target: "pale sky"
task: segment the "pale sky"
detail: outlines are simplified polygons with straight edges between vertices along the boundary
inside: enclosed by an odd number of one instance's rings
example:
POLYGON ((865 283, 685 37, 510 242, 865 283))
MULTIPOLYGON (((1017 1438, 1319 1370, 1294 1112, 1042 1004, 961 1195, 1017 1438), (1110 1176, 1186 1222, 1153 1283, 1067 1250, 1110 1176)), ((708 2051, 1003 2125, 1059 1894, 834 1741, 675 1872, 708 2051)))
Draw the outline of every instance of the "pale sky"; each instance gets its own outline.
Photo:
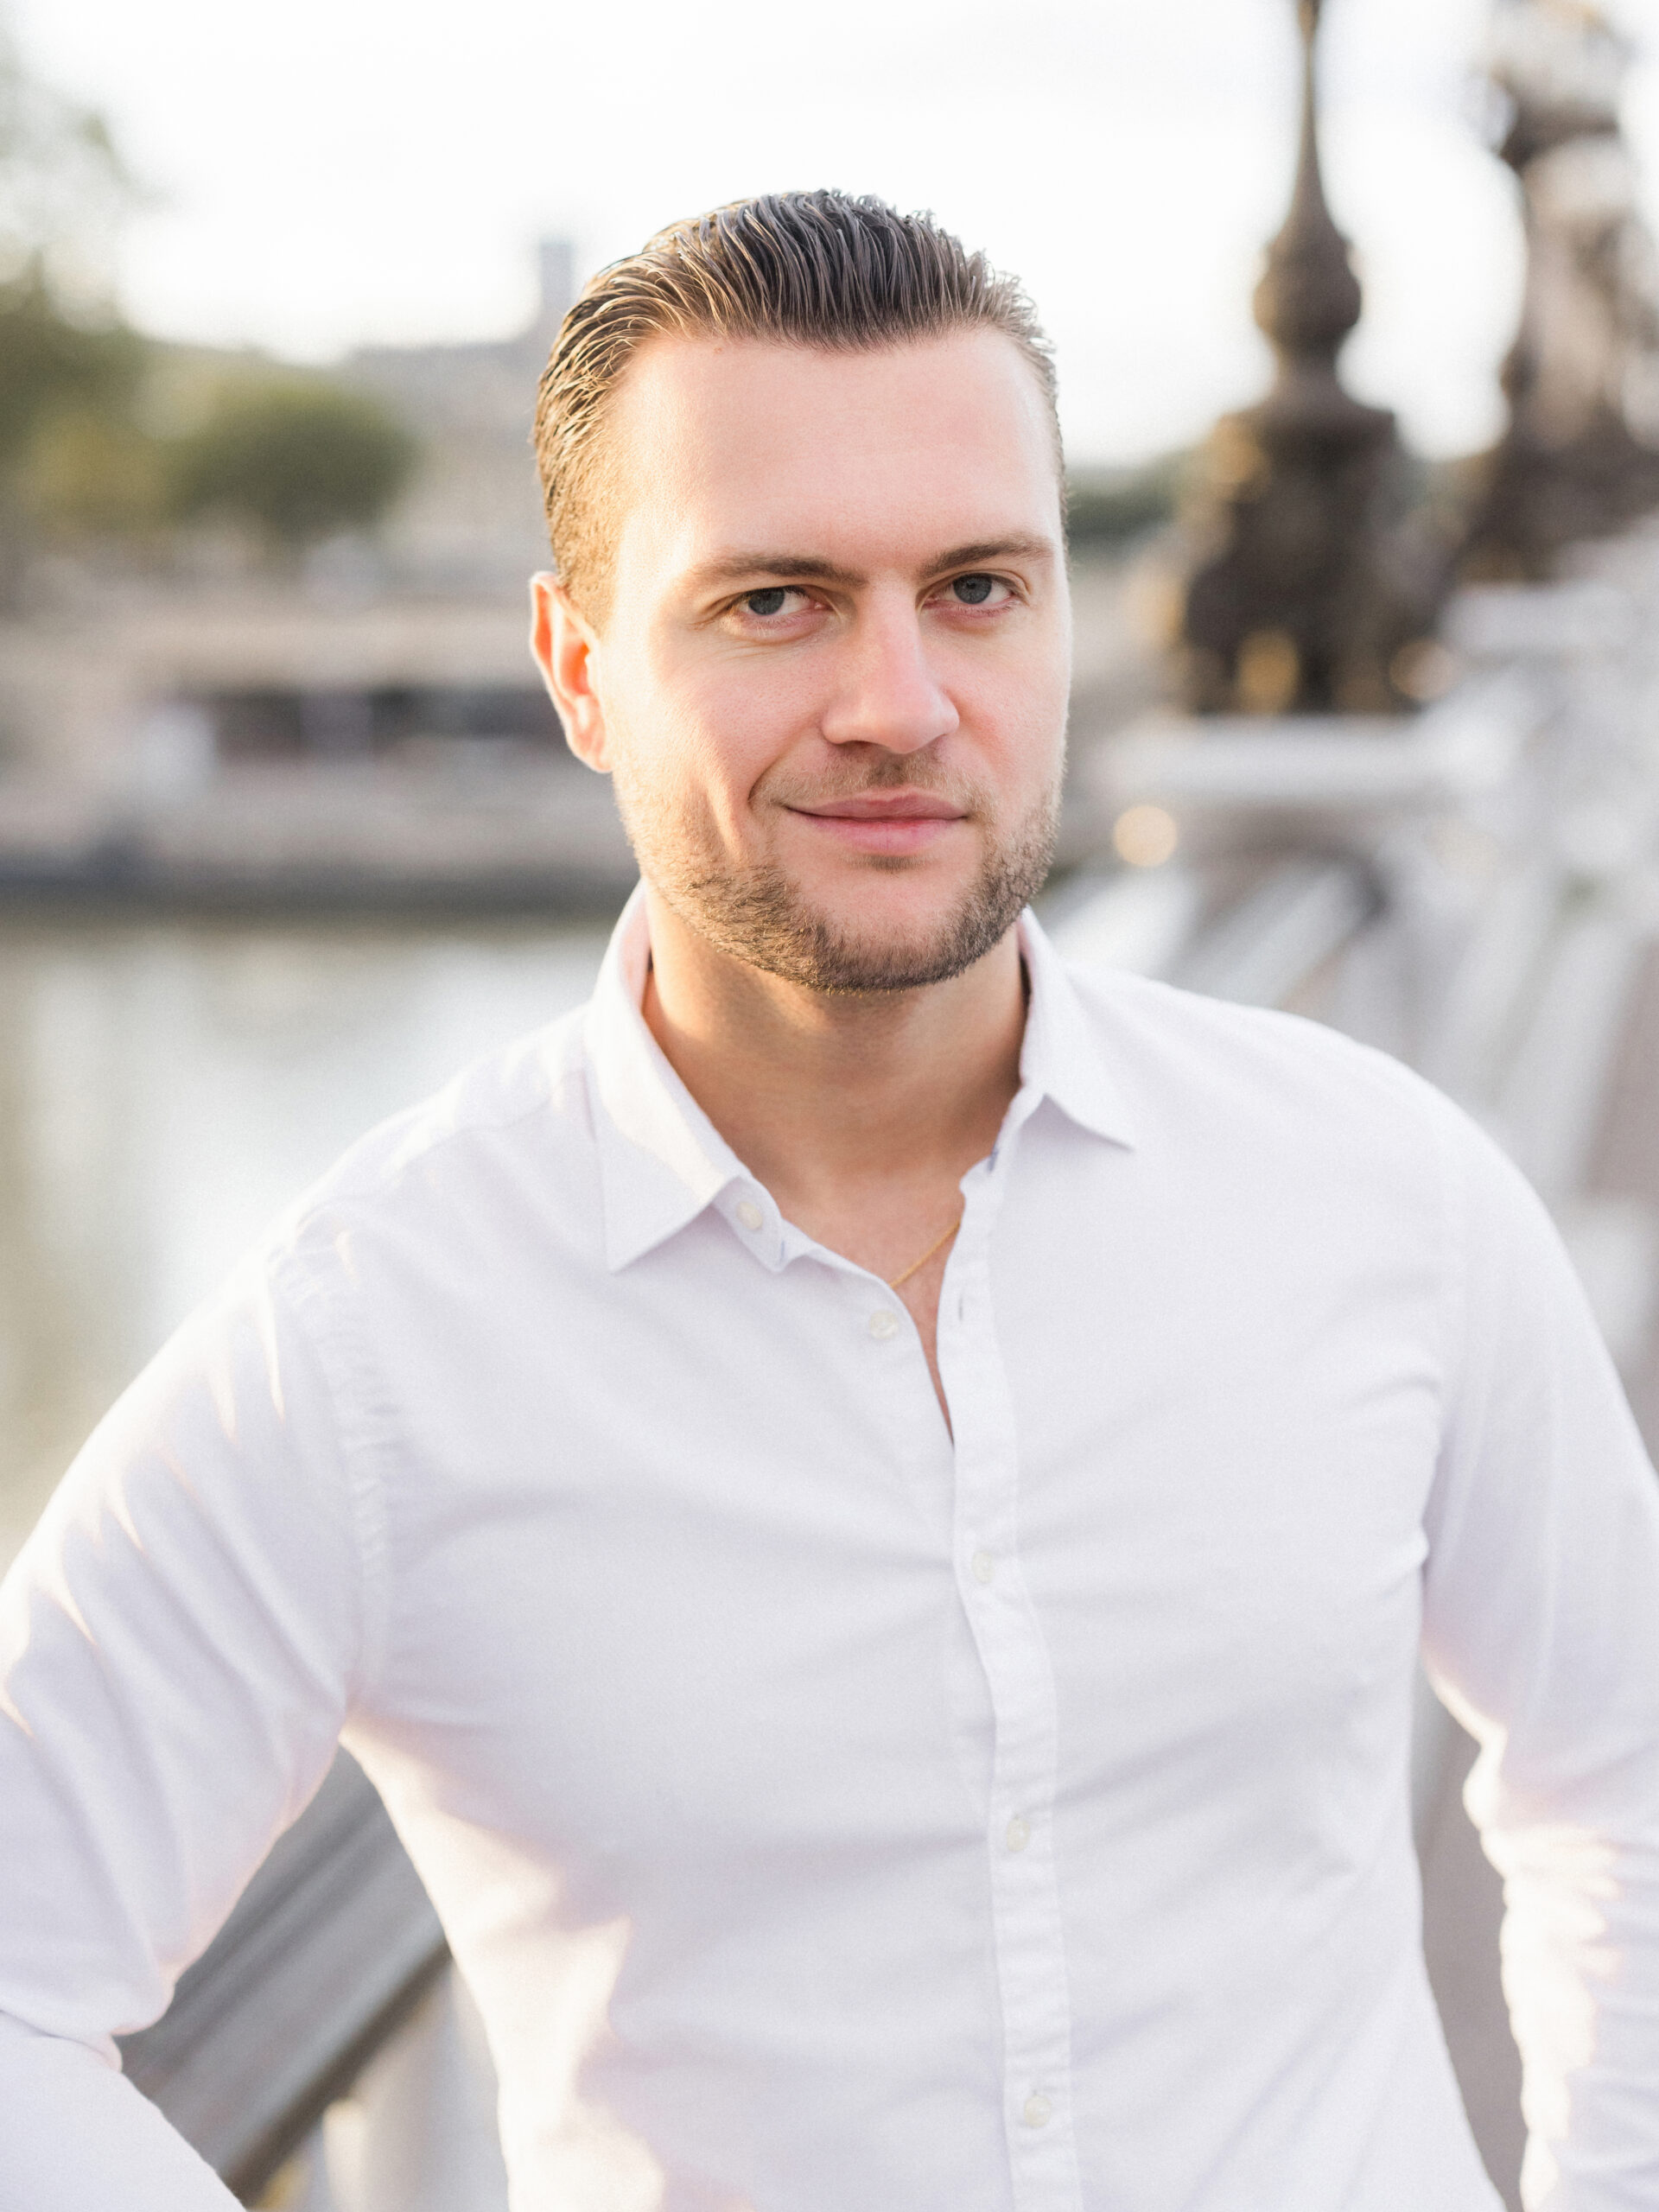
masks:
MULTIPOLYGON (((582 274, 630 248, 665 219, 755 190, 830 183, 934 212, 1025 279, 1058 347, 1063 413, 1075 460, 1131 460, 1192 440, 1217 412, 1260 391, 1267 359, 1247 308, 1262 245, 1281 219, 1289 174, 1294 79, 1291 0, 834 0, 831 5, 696 9, 660 0, 285 0, 281 10, 198 0, 11 0, 17 32, 34 69, 105 111, 151 202, 131 223, 121 265, 126 310, 151 331, 323 360, 355 343, 500 335, 527 317, 537 233, 569 235, 582 274)), ((1337 218, 1357 244, 1367 317, 1345 359, 1354 388, 1399 409, 1408 437, 1428 453, 1465 451, 1491 438, 1501 416, 1493 375, 1514 326, 1520 250, 1511 181, 1480 140, 1474 69, 1490 0, 1327 0, 1325 167, 1337 218)), ((1627 117, 1659 219, 1659 67, 1645 60, 1631 75, 1627 117)), ((1659 63, 1659 0, 1624 0, 1615 12, 1659 63)))

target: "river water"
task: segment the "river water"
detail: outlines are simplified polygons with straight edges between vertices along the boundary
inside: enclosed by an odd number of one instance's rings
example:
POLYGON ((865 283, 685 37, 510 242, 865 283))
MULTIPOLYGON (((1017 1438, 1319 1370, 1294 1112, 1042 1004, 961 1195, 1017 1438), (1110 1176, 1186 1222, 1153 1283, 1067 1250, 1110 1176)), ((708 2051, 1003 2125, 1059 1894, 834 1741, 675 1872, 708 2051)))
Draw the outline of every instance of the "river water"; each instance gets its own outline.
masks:
POLYGON ((123 1385, 273 1216, 368 1126, 429 1092, 469 1059, 568 1010, 588 994, 607 933, 601 925, 470 925, 416 929, 364 925, 33 924, 11 921, 0 929, 0 1565, 11 1556, 76 1447, 123 1385))

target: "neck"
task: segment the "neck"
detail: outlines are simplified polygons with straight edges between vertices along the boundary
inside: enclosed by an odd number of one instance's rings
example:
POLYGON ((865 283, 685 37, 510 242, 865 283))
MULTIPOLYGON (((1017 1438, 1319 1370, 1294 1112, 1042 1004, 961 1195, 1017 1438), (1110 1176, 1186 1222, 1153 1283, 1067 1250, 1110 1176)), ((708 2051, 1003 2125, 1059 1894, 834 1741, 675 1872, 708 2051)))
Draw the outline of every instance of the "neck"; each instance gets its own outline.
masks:
POLYGON ((765 973, 709 944, 648 888, 652 963, 644 1003, 645 1018, 672 1066, 745 1166, 769 1188, 785 1211, 798 1219, 887 1187, 953 1184, 991 1148, 1018 1084, 1026 1000, 1014 931, 963 976, 910 991, 828 995, 765 973))

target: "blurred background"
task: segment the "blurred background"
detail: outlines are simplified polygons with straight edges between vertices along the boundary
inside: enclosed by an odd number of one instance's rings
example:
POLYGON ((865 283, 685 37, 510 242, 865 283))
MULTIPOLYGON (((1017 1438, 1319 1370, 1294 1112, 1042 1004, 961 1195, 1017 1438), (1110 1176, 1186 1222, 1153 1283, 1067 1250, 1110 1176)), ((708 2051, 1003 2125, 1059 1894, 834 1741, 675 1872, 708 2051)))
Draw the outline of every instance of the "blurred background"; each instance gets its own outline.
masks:
MULTIPOLYGON (((279 16, 195 0, 0 0, 0 1565, 104 1406, 265 1222, 364 1127, 584 996, 632 873, 605 785, 571 761, 525 652, 525 577, 547 558, 528 435, 536 378, 563 313, 585 277, 671 218, 757 190, 828 183, 928 209, 1024 279, 1056 344, 1070 464, 1077 655, 1071 777, 1049 919, 1071 951, 1328 1020, 1414 1062, 1488 1122, 1553 1205, 1653 1441, 1659 1436, 1659 0, 1052 0, 939 10, 907 0, 706 17, 652 0, 597 10, 548 0, 481 0, 464 12, 389 0, 293 0, 279 16), (1306 64, 1317 27, 1322 168, 1313 157, 1306 64)), ((416 1900, 381 1995, 334 2020, 302 1972, 280 2034, 268 1985, 245 2038, 251 2082, 275 2043, 310 2054, 285 2102, 189 2075, 225 2036, 181 2026, 134 2070, 180 2114, 199 2090, 229 2132, 200 2139, 248 2199, 372 2212, 495 2203, 488 2155, 428 2196, 410 2176, 410 2114, 448 2110, 431 2069, 474 2079, 476 2036, 428 1986, 442 1946, 416 1900), (403 2150, 377 2166, 364 2100, 337 2101, 368 2056, 403 2150), (426 2044, 385 2037, 424 1990, 426 2044)), ((1496 1891, 1457 1808, 1469 1746, 1426 1705, 1416 1786, 1433 1974, 1484 2154, 1510 2202, 1520 2154, 1515 2066, 1496 1986, 1496 1891)))

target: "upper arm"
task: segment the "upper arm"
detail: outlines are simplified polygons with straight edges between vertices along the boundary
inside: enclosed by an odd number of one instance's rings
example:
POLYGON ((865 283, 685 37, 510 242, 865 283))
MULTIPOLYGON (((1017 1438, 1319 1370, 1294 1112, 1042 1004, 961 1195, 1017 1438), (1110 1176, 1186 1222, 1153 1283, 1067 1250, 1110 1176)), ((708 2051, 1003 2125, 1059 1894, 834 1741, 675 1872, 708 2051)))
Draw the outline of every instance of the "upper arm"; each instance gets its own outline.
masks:
POLYGON ((1424 1649, 1437 1685, 1483 1744, 1503 1747, 1505 1792, 1554 1802, 1570 1790, 1580 1818, 1592 1813, 1596 1776, 1635 1759, 1650 1773, 1659 1769, 1659 1487, 1583 1290, 1544 1207, 1516 1169, 1472 1128, 1457 1123, 1448 1135, 1446 1395, 1442 1455, 1429 1510, 1424 1649))
POLYGON ((194 1319, 116 1406, 75 1462, 0 1592, 0 1860, 8 1871, 0 1904, 0 2009, 40 2031, 102 2048, 164 2010, 177 1974, 208 1942, 274 1837, 302 1809, 325 1773, 365 1658, 365 1549, 359 1471, 348 1464, 318 1346, 264 1276, 255 1272, 194 1319))

